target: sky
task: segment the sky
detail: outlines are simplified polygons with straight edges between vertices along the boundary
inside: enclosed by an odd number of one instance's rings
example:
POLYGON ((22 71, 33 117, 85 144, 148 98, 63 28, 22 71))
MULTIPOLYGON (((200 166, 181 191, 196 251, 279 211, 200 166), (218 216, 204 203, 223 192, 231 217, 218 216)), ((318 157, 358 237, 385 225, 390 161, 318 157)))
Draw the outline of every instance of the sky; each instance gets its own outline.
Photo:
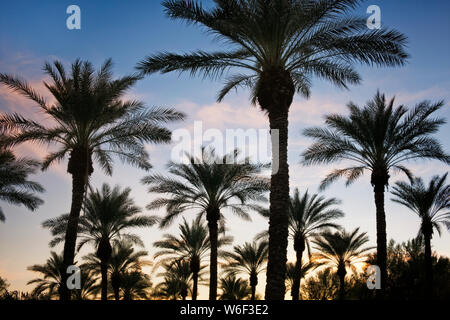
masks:
MULTIPOLYGON (((115 76, 121 76, 134 72, 136 64, 147 55, 163 51, 186 52, 198 49, 215 51, 224 45, 216 42, 203 29, 168 19, 165 15, 159 1, 61 1, 31 1, 18 0, 0 2, 0 72, 13 74, 24 78, 41 93, 48 97, 42 82, 46 78, 41 69, 46 61, 60 60, 67 66, 77 58, 88 60, 98 67, 108 58, 113 58, 115 76), (66 26, 67 6, 77 4, 81 10, 81 30, 68 30, 66 26)), ((311 98, 295 97, 289 117, 289 157, 291 190, 296 187, 303 191, 316 192, 321 179, 335 166, 304 167, 300 163, 300 155, 311 142, 300 134, 304 128, 323 124, 323 116, 329 113, 345 113, 349 100, 361 106, 374 96, 378 89, 389 97, 396 96, 396 103, 411 107, 423 100, 439 101, 443 99, 447 102, 438 115, 449 119, 450 83, 450 62, 447 55, 450 50, 450 2, 443 0, 365 0, 354 13, 369 17, 365 10, 372 4, 381 7, 381 25, 399 30, 408 37, 408 52, 411 56, 407 64, 400 68, 374 68, 358 66, 363 82, 346 90, 335 88, 331 84, 314 79, 311 98)), ((169 125, 176 132, 193 132, 195 124, 224 133, 226 129, 268 130, 268 118, 250 103, 248 90, 233 91, 221 104, 215 101, 222 82, 176 74, 161 75, 157 74, 144 78, 125 97, 142 100, 148 106, 169 106, 187 114, 185 122, 169 125)), ((36 276, 25 268, 31 265, 44 263, 51 250, 48 246, 51 237, 48 231, 41 228, 42 221, 70 211, 71 181, 66 171, 67 162, 63 161, 47 171, 31 177, 45 187, 44 204, 35 212, 1 203, 7 219, 5 223, 0 224, 0 275, 10 282, 11 288, 24 291, 33 289, 25 284, 36 276)), ((340 207, 346 214, 339 222, 348 230, 358 227, 369 235, 371 246, 376 244, 375 208, 368 174, 347 189, 342 181, 335 183, 323 194, 342 200, 340 207)), ((94 187, 100 187, 102 183, 132 188, 132 196, 137 204, 143 208, 154 198, 139 181, 146 173, 117 161, 112 177, 105 176, 97 166, 90 181, 94 187)), ((387 235, 400 243, 417 235, 420 221, 415 215, 399 205, 392 202, 390 194, 386 194, 387 235)), ((234 238, 234 244, 242 244, 267 227, 267 221, 254 214, 252 223, 243 221, 226 211, 228 230, 234 238)), ((46 121, 31 102, 0 85, 0 112, 18 112, 39 121, 46 121)), ((177 143, 166 145, 147 146, 154 172, 163 172, 177 143)), ((406 164, 414 173, 428 181, 433 175, 446 173, 449 167, 434 161, 417 161, 406 164)), ((155 253, 152 243, 160 238, 162 234, 176 232, 179 218, 169 229, 160 230, 156 227, 136 231, 141 235, 150 256, 155 253)), ((436 235, 432 240, 433 248, 438 254, 450 256, 450 234, 445 232, 441 237, 436 235)), ((47 150, 38 146, 24 145, 15 150, 19 155, 42 159, 47 150)), ((450 149, 450 124, 445 124, 436 136, 448 153, 450 149)), ((261 274, 258 289, 262 294, 265 276, 261 274)), ((295 261, 291 242, 287 259, 295 261)), ((406 178, 400 175, 393 175, 391 183, 406 178)), ((87 248, 77 256, 78 260, 93 248, 87 248)), ((208 295, 203 287, 200 291, 201 299, 208 295)), ((163 214, 163 211, 149 212, 143 209, 146 214, 163 214)), ((60 253, 62 247, 52 249, 60 253)))

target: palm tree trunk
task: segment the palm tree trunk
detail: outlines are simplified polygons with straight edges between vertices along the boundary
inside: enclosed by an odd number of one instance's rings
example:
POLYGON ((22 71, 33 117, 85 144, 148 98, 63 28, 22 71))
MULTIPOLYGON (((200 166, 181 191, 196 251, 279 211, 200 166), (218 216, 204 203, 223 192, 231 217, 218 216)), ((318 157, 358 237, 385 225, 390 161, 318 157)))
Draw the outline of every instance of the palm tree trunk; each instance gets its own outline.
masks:
POLYGON ((63 255, 63 269, 61 270, 62 280, 62 284, 60 287, 60 299, 65 301, 70 300, 70 291, 67 286, 68 275, 66 271, 69 266, 73 265, 74 261, 76 240, 78 229, 78 222, 84 196, 86 183, 86 174, 74 173, 72 176, 72 202, 66 231, 63 255))
POLYGON ((207 209, 207 218, 209 231, 210 245, 210 281, 209 296, 209 300, 216 300, 217 296, 217 272, 218 240, 218 222, 220 215, 219 210, 215 209, 207 209))
POLYGON ((256 272, 254 271, 253 270, 250 274, 249 283, 250 281, 251 293, 251 299, 252 301, 256 300, 256 288, 258 284, 258 276, 256 272))
POLYGON ((114 287, 113 289, 115 298, 115 300, 118 300, 116 301, 120 300, 119 289, 118 287, 114 287))
POLYGON ((302 259, 303 251, 297 250, 296 253, 296 260, 294 276, 292 287, 291 291, 292 299, 296 301, 300 299, 300 291, 301 273, 302 259))
POLYGON ((193 285, 192 296, 192 300, 197 300, 198 283, 198 272, 194 272, 193 275, 193 285))
POLYGON ((107 273, 108 269, 108 265, 106 261, 101 261, 101 300, 106 302, 107 298, 108 279, 107 273))
POLYGON ((269 231, 269 248, 267 272, 267 282, 265 296, 266 300, 283 300, 285 293, 285 280, 287 256, 288 234, 288 216, 289 194, 289 178, 287 158, 288 130, 288 110, 283 111, 277 112, 270 112, 269 117, 271 132, 273 135, 278 129, 279 139, 278 147, 276 141, 272 141, 272 165, 275 170, 278 164, 278 172, 272 172, 270 192, 270 208, 269 231))
POLYGON ((344 275, 340 274, 339 277, 340 285, 339 292, 339 300, 342 301, 345 299, 345 273, 344 275))
POLYGON ((377 296, 382 299, 384 295, 387 273, 387 245, 386 224, 386 220, 384 208, 384 196, 385 184, 382 182, 376 182, 374 186, 374 193, 376 209, 376 218, 377 240, 377 264, 380 269, 381 289, 377 292, 377 296))
POLYGON ((432 266, 432 262, 431 241, 431 236, 428 232, 427 234, 424 234, 425 250, 425 273, 426 283, 425 287, 426 291, 426 295, 429 299, 433 297, 433 281, 432 266))

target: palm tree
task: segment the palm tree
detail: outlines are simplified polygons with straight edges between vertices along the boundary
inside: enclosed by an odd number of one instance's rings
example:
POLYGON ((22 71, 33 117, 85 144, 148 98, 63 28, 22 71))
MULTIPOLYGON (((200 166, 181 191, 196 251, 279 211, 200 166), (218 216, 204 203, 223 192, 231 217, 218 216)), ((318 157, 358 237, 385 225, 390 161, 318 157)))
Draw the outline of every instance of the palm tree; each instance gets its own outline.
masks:
POLYGON ((302 295, 308 300, 333 300, 337 295, 339 289, 337 285, 336 276, 335 272, 333 272, 331 268, 326 268, 315 273, 315 275, 307 279, 302 287, 302 295))
POLYGON ((8 289, 10 285, 8 281, 4 278, 0 277, 0 298, 4 296, 8 291, 8 289))
MULTIPOLYGON (((84 245, 89 243, 93 244, 96 249, 96 254, 101 262, 101 275, 102 281, 101 294, 102 300, 107 300, 108 280, 108 266, 112 251, 112 247, 111 242, 116 242, 122 239, 131 241, 133 243, 143 246, 142 241, 139 236, 132 234, 124 233, 126 229, 141 227, 146 227, 151 226, 158 221, 155 217, 138 215, 142 210, 135 205, 133 199, 130 198, 131 189, 129 188, 122 190, 117 186, 112 189, 109 185, 103 184, 101 190, 93 190, 88 194, 83 210, 84 214, 79 218, 78 237, 80 237, 77 249, 78 252, 84 245)), ((43 222, 43 227, 49 228, 55 238, 51 241, 50 245, 54 246, 64 240, 66 227, 70 216, 66 214, 57 218, 47 220, 43 222)))
MULTIPOLYGON (((320 264, 315 262, 309 261, 307 262, 302 260, 302 265, 301 263, 300 269, 297 265, 297 261, 295 264, 288 262, 286 268, 286 291, 291 291, 291 295, 293 300, 299 300, 302 296, 294 297, 294 291, 293 289, 295 281, 297 281, 298 277, 301 279, 304 278, 310 272, 317 268, 320 264)), ((297 294, 301 293, 299 289, 297 294)))
MULTIPOLYGON (((143 266, 150 265, 150 261, 141 259, 148 255, 147 251, 134 251, 133 244, 130 240, 123 240, 115 241, 112 250, 111 257, 108 264, 109 277, 111 280, 111 286, 115 300, 120 300, 120 292, 122 288, 122 278, 124 274, 128 272, 141 271, 143 266)), ((102 263, 97 254, 92 253, 82 258, 86 262, 81 266, 97 274, 102 274, 102 263)))
MULTIPOLYGON (((154 258, 164 257, 161 262, 184 260, 189 261, 193 281, 192 290, 192 300, 196 300, 197 298, 199 274, 204 265, 202 264, 209 252, 210 248, 210 243, 207 226, 203 222, 200 215, 190 224, 184 219, 182 224, 179 225, 180 234, 179 238, 170 234, 165 234, 163 240, 157 241, 154 243, 154 247, 162 249, 155 254, 154 258)), ((218 238, 218 248, 232 243, 232 237, 224 235, 218 238)), ((223 233, 222 232, 219 227, 219 234, 223 233)), ((219 251, 218 255, 221 255, 219 251)))
POLYGON ((220 300, 243 300, 248 298, 251 294, 251 289, 248 285, 247 282, 233 275, 229 275, 220 279, 220 288, 222 292, 220 296, 220 300))
POLYGON ((394 98, 387 102, 385 95, 379 93, 363 107, 359 107, 351 102, 347 105, 351 115, 347 116, 334 114, 326 116, 325 121, 327 128, 310 128, 305 130, 303 134, 316 140, 303 154, 303 163, 308 165, 313 164, 332 163, 344 160, 354 163, 350 167, 334 170, 323 181, 321 187, 323 189, 340 177, 347 177, 347 186, 358 179, 367 169, 371 174, 371 183, 373 187, 376 210, 377 246, 377 264, 380 268, 381 274, 381 296, 386 286, 386 222, 384 206, 384 193, 389 181, 391 171, 400 171, 411 177, 410 171, 402 164, 408 160, 422 158, 438 159, 446 163, 450 163, 450 157, 444 153, 439 143, 432 136, 445 121, 439 118, 431 118, 431 115, 443 106, 443 101, 433 104, 428 101, 423 101, 408 112, 407 108, 403 106, 394 107, 394 98))
POLYGON ((61 272, 63 264, 63 255, 52 251, 49 259, 47 259, 46 263, 42 265, 33 265, 27 268, 28 270, 42 274, 41 277, 32 280, 27 283, 27 285, 34 284, 36 285, 31 294, 34 296, 38 296, 44 293, 47 294, 50 299, 57 296, 62 283, 62 277, 61 272))
MULTIPOLYGON (((0 73, 0 82, 35 102, 45 117, 52 120, 52 125, 46 126, 35 121, 26 119, 17 113, 0 115, 0 130, 11 132, 10 136, 6 141, 9 146, 29 141, 39 144, 56 144, 58 149, 48 154, 42 165, 43 171, 53 163, 59 161, 69 155, 67 171, 72 175, 72 201, 64 244, 64 269, 73 264, 79 216, 89 177, 93 172, 93 164, 94 158, 106 173, 111 175, 113 156, 117 156, 122 160, 146 170, 151 169, 144 143, 166 143, 171 141, 171 132, 162 126, 163 123, 182 119, 184 115, 171 109, 159 108, 145 110, 143 103, 135 100, 125 101, 121 99, 126 91, 133 86, 140 77, 133 75, 116 79, 112 78, 112 63, 110 59, 105 62, 97 73, 90 62, 77 59, 72 65, 69 76, 60 62, 55 61, 53 66, 47 62, 43 70, 52 78, 52 83, 44 83, 54 98, 56 103, 50 104, 24 81, 10 75, 0 73)), ((64 284, 61 288, 61 300, 71 299, 68 288, 64 284)), ((62 283, 66 283, 67 275, 64 271, 62 283)))
POLYGON ((318 262, 322 262, 332 267, 337 269, 337 276, 339 277, 340 287, 340 300, 343 300, 345 296, 345 277, 347 272, 347 268, 355 269, 354 263, 365 261, 369 250, 374 249, 371 247, 366 247, 362 248, 369 240, 367 235, 365 232, 359 233, 359 228, 356 229, 348 234, 345 230, 334 232, 336 233, 328 232, 324 233, 313 242, 319 252, 315 254, 318 262))
POLYGON ((190 283, 193 278, 193 274, 191 270, 191 265, 189 261, 185 260, 181 260, 177 259, 171 263, 167 263, 163 264, 165 271, 157 275, 159 276, 163 276, 164 280, 156 286, 156 295, 164 298, 176 300, 179 296, 184 302, 189 293, 190 283))
POLYGON ((121 288, 123 300, 127 301, 139 299, 148 300, 150 293, 152 284, 149 276, 141 271, 129 271, 122 274, 121 279, 121 288))
POLYGON ((81 268, 80 275, 80 282, 81 288, 73 291, 73 299, 78 300, 89 300, 93 298, 97 295, 99 286, 97 285, 98 279, 95 274, 88 269, 81 268))
POLYGON ((395 195, 393 201, 405 206, 420 217, 421 221, 420 233, 423 235, 425 246, 425 264, 427 293, 431 298, 433 294, 433 282, 432 263, 431 240, 435 229, 441 235, 441 230, 440 226, 443 225, 450 231, 450 185, 446 185, 447 173, 442 176, 434 176, 430 181, 427 188, 421 178, 412 178, 409 183, 401 182, 397 182, 393 188, 392 194, 395 195))
POLYGON ((320 232, 328 228, 340 228, 337 224, 333 223, 332 220, 343 217, 344 213, 340 210, 333 207, 341 202, 334 198, 327 199, 317 194, 309 195, 308 190, 300 197, 299 189, 295 189, 294 195, 290 202, 289 219, 289 229, 293 242, 294 249, 296 253, 296 264, 293 282, 291 289, 292 300, 299 300, 299 295, 301 278, 302 260, 303 253, 306 248, 311 255, 310 244, 310 239, 319 235, 320 232))
POLYGON ((408 56, 403 49, 407 39, 400 32, 384 29, 368 30, 365 17, 351 17, 346 14, 358 4, 359 0, 215 0, 216 7, 204 8, 198 1, 184 0, 165 0, 163 4, 169 17, 204 27, 227 45, 231 44, 230 49, 209 53, 202 50, 187 54, 161 53, 149 56, 136 67, 144 74, 178 72, 188 72, 192 77, 199 74, 216 79, 233 69, 237 72, 228 77, 217 98, 220 102, 231 90, 246 86, 251 89, 252 104, 258 103, 262 111, 268 115, 271 130, 278 142, 273 146, 272 159, 273 166, 270 201, 270 234, 266 294, 267 299, 283 299, 285 292, 284 286, 288 238, 289 175, 287 156, 288 134, 288 112, 296 92, 305 97, 310 96, 311 78, 315 76, 325 79, 340 87, 360 83, 360 77, 354 68, 353 63, 383 66, 401 66, 408 56))
MULTIPOLYGON (((13 204, 23 205, 34 212, 35 209, 44 202, 34 194, 37 192, 43 192, 44 188, 39 184, 27 179, 29 175, 34 173, 39 166, 39 162, 25 158, 16 158, 14 154, 3 146, 2 138, 0 135, 0 200, 13 204)), ((5 214, 0 206, 0 221, 5 222, 5 214)))
POLYGON ((258 275, 264 270, 268 255, 268 243, 264 241, 255 241, 251 243, 246 242, 243 246, 234 246, 234 252, 230 252, 226 254, 229 262, 225 267, 226 273, 232 275, 243 273, 249 276, 249 282, 251 289, 251 300, 255 300, 256 296, 256 287, 258 283, 258 275))
POLYGON ((147 209, 157 209, 165 206, 167 212, 160 225, 164 227, 170 224, 174 218, 190 209, 199 210, 199 214, 206 217, 208 224, 210 244, 210 287, 209 296, 210 300, 215 300, 217 293, 217 267, 218 245, 218 222, 223 220, 223 210, 228 209, 245 219, 251 220, 247 210, 262 210, 259 206, 249 202, 268 201, 262 194, 268 190, 268 184, 266 180, 257 176, 265 166, 250 163, 247 157, 242 163, 236 160, 239 154, 237 150, 222 157, 216 156, 214 150, 203 149, 201 159, 190 155, 188 164, 170 163, 168 167, 170 173, 176 177, 175 179, 158 174, 149 175, 143 179, 143 183, 150 185, 149 192, 153 192, 170 195, 169 197, 156 199, 148 205, 147 209))

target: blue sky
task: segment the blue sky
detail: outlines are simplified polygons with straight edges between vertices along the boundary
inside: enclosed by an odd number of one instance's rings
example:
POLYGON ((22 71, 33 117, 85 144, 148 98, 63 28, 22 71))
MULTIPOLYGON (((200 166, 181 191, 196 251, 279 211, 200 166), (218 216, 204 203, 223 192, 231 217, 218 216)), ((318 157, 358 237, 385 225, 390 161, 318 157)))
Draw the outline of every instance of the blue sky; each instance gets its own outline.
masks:
MULTIPOLYGON (((134 71, 135 64, 149 54, 160 51, 186 52, 197 49, 210 50, 221 48, 203 30, 167 19, 158 1, 1 1, 0 8, 0 71, 20 75, 41 90, 43 62, 58 59, 68 64, 78 57, 89 60, 98 66, 107 58, 111 57, 115 64, 114 71, 116 75, 123 75, 134 71), (81 30, 67 30, 66 25, 66 7, 76 3, 81 9, 81 30)), ((444 99, 448 102, 439 115, 449 118, 450 63, 448 56, 450 49, 450 2, 443 0, 414 0, 382 1, 370 0, 362 3, 355 13, 367 16, 366 8, 373 3, 381 8, 382 25, 395 28, 407 35, 409 40, 408 48, 411 58, 406 66, 398 69, 358 67, 363 79, 362 84, 343 91, 321 81, 314 81, 311 99, 295 98, 290 114, 289 159, 291 170, 291 186, 316 192, 318 184, 331 167, 318 167, 304 168, 299 163, 299 155, 310 142, 300 135, 304 127, 321 124, 322 116, 328 112, 345 112, 345 104, 351 100, 361 105, 371 98, 378 88, 389 96, 395 95, 398 102, 409 106, 426 99, 434 101, 444 99)), ((148 106, 159 105, 175 107, 189 115, 184 122, 172 127, 192 129, 193 120, 202 120, 204 127, 222 130, 229 128, 267 128, 268 123, 264 115, 249 104, 247 91, 243 90, 233 93, 220 105, 214 101, 221 83, 175 74, 165 75, 154 75, 139 82, 128 95, 143 100, 148 106)), ((24 284, 35 275, 25 270, 28 265, 44 262, 49 253, 48 242, 50 238, 48 231, 40 229, 42 220, 67 212, 70 206, 70 178, 65 172, 65 162, 33 178, 42 183, 47 190, 44 196, 45 204, 32 214, 21 207, 12 207, 2 203, 8 220, 0 226, 0 276, 6 276, 14 289, 28 289, 24 284)), ((371 243, 375 244, 375 212, 369 180, 367 176, 347 189, 341 181, 327 190, 326 195, 337 197, 343 201, 341 208, 347 215, 341 222, 347 229, 359 227, 370 235, 371 243)), ((105 177, 97 168, 91 181, 98 187, 104 182, 132 187, 132 194, 138 204, 143 207, 153 198, 138 181, 145 173, 117 162, 114 177, 105 177)), ((386 201, 388 237, 402 242, 416 235, 420 221, 411 213, 390 201, 387 194, 386 201)), ((266 221, 256 216, 253 223, 241 221, 230 215, 228 224, 236 244, 251 240, 254 235, 266 227, 266 221)), ((9 112, 14 110, 39 119, 32 104, 0 87, 0 111, 9 112)), ((428 180, 432 175, 445 173, 449 167, 433 161, 409 163, 416 174, 428 180)), ((148 148, 155 171, 163 170, 172 146, 152 146, 148 148)), ((139 231, 151 256, 155 253, 151 243, 160 237, 162 233, 176 230, 176 225, 162 232, 155 228, 139 231)), ((436 236, 433 240, 434 250, 450 257, 450 237, 447 232, 440 238, 436 236)), ((447 151, 450 151, 450 127, 447 123, 437 135, 447 151)), ((37 158, 42 157, 44 150, 24 145, 18 152, 37 158)), ((393 176, 394 180, 405 177, 393 176)))

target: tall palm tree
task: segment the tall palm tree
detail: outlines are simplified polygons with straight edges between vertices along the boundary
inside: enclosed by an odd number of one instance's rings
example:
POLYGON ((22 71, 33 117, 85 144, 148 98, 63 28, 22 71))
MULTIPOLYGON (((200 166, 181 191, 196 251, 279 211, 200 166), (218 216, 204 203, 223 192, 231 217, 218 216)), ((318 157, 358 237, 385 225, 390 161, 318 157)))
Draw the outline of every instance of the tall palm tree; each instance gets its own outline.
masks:
POLYGON ((165 271, 157 275, 163 276, 164 280, 156 286, 156 295, 164 298, 176 300, 179 296, 183 302, 189 294, 190 288, 190 283, 193 278, 193 274, 191 270, 191 266, 189 261, 185 260, 176 260, 171 263, 167 262, 168 263, 163 264, 165 271))
POLYGON ((319 251, 316 255, 317 261, 321 262, 337 269, 337 276, 339 277, 340 287, 340 300, 345 299, 345 278, 348 268, 355 269, 354 264, 363 261, 367 258, 367 254, 369 250, 374 249, 371 247, 363 247, 369 240, 367 235, 365 232, 359 233, 359 228, 356 228, 355 230, 349 233, 344 230, 332 233, 333 232, 328 232, 324 233, 312 242, 316 245, 315 249, 319 251))
POLYGON ((412 178, 409 183, 401 182, 397 182, 393 188, 392 194, 394 195, 393 201, 405 206, 418 215, 421 220, 420 232, 423 236, 425 244, 425 258, 426 282, 429 297, 433 297, 433 282, 432 263, 431 240, 435 229, 441 235, 441 225, 444 225, 450 231, 450 185, 446 184, 447 173, 442 176, 434 176, 426 187, 421 178, 412 178))
POLYGON ((242 300, 247 299, 251 294, 251 289, 245 280, 238 278, 233 275, 229 275, 220 279, 220 290, 221 288, 220 300, 242 300))
POLYGON ((218 96, 220 102, 231 90, 246 86, 251 89, 252 104, 258 103, 262 111, 267 113, 271 130, 278 142, 272 146, 272 163, 274 167, 272 174, 270 205, 270 236, 266 294, 267 299, 283 299, 285 292, 284 286, 288 238, 289 175, 287 156, 288 134, 288 112, 296 92, 305 97, 310 96, 311 78, 315 76, 325 79, 340 87, 346 88, 348 84, 360 83, 360 76, 355 70, 353 63, 383 66, 398 66, 405 62, 407 55, 404 50, 406 39, 400 32, 384 29, 368 30, 365 17, 351 17, 347 14, 358 4, 358 0, 214 0, 215 7, 205 8, 198 1, 185 0, 169 0, 162 2, 169 17, 202 26, 224 43, 219 51, 209 53, 201 50, 187 54, 161 53, 149 56, 136 67, 145 74, 174 72, 188 72, 192 77, 199 74, 215 79, 221 77, 230 70, 237 70, 226 81, 218 96))
POLYGON ((199 214, 206 217, 208 224, 210 244, 210 287, 209 296, 210 300, 215 300, 217 293, 217 267, 218 245, 218 222, 224 220, 223 210, 228 209, 245 219, 250 220, 248 210, 261 210, 261 208, 252 202, 261 201, 267 201, 263 194, 269 188, 266 180, 257 176, 265 166, 251 163, 247 157, 241 163, 236 160, 239 154, 237 150, 222 157, 216 156, 214 149, 203 149, 201 159, 190 155, 188 164, 169 163, 169 172, 177 178, 168 177, 158 174, 149 175, 143 179, 143 183, 150 186, 149 191, 169 195, 169 197, 159 198, 150 203, 147 208, 151 209, 166 208, 166 215, 162 220, 160 226, 164 227, 170 224, 174 218, 190 209, 199 210, 199 214))
MULTIPOLYGON (((95 159, 107 174, 111 175, 113 156, 117 156, 122 160, 146 170, 151 166, 143 143, 166 143, 171 141, 171 132, 161 125, 167 122, 183 119, 183 115, 171 109, 159 108, 146 110, 142 102, 134 100, 126 101, 122 99, 125 92, 134 85, 140 77, 135 75, 122 77, 117 79, 112 78, 112 62, 108 59, 96 73, 90 62, 77 59, 72 65, 70 75, 59 61, 55 61, 53 66, 47 62, 43 70, 51 77, 52 83, 44 83, 56 102, 50 104, 35 90, 24 81, 13 76, 0 73, 0 82, 35 102, 44 116, 52 121, 52 124, 46 125, 27 119, 16 113, 0 115, 0 129, 12 133, 6 141, 9 146, 29 141, 39 144, 57 144, 57 150, 48 154, 42 165, 43 171, 52 164, 69 156, 67 171, 72 175, 72 201, 64 244, 64 269, 73 264, 79 217, 88 180, 93 171, 93 163, 95 159)), ((64 285, 61 289, 61 300, 71 299, 68 288, 64 285)), ((62 276, 65 284, 68 275, 64 272, 62 276)))
POLYGON ((293 289, 295 281, 297 281, 298 277, 301 279, 304 278, 310 272, 317 268, 320 264, 315 262, 309 261, 307 262, 302 260, 302 263, 300 267, 296 264, 288 262, 286 269, 286 291, 291 291, 291 295, 293 300, 299 300, 301 296, 299 295, 300 291, 299 289, 296 297, 293 289))
POLYGON ((377 249, 377 264, 380 268, 381 274, 381 296, 386 286, 386 222, 384 206, 384 195, 385 189, 388 185, 391 171, 400 171, 411 177, 410 171, 403 164, 406 160, 427 158, 437 159, 446 163, 450 163, 450 157, 444 153, 439 142, 431 136, 445 121, 439 118, 430 117, 443 106, 443 101, 434 104, 425 100, 409 111, 405 106, 394 107, 394 98, 387 102, 385 95, 379 93, 363 107, 359 107, 352 102, 348 103, 349 116, 334 114, 328 115, 325 121, 327 128, 309 128, 304 131, 305 135, 316 140, 302 155, 304 164, 334 163, 344 160, 350 162, 352 166, 334 170, 322 182, 322 189, 340 177, 347 177, 347 186, 362 176, 365 171, 370 171, 376 209, 377 249))
MULTIPOLYGON (((37 207, 44 202, 34 194, 36 193, 44 192, 44 188, 36 182, 28 180, 28 176, 34 173, 39 166, 39 162, 25 158, 17 158, 9 149, 4 148, 2 140, 5 138, 0 135, 0 200, 13 204, 22 205, 33 211, 37 209, 37 207)), ((0 206, 0 221, 5 222, 5 214, 0 206)))
MULTIPOLYGON (((192 300, 196 300, 197 298, 199 274, 202 268, 204 267, 203 262, 208 254, 210 249, 210 243, 207 226, 203 223, 201 215, 189 224, 184 218, 182 224, 179 225, 180 236, 178 237, 166 233, 163 240, 157 241, 152 245, 162 250, 155 253, 154 258, 163 257, 162 262, 184 260, 189 261, 193 281, 192 290, 192 300)), ((232 243, 232 237, 223 235, 218 238, 218 248, 232 243)), ((221 234, 221 231, 219 227, 219 234, 221 234)), ((217 253, 220 257, 220 252, 217 253)))
POLYGON ((63 264, 63 255, 52 251, 49 259, 47 259, 46 263, 42 265, 33 265, 27 268, 29 270, 41 274, 41 277, 32 280, 27 283, 27 285, 33 284, 36 285, 32 291, 32 296, 38 296, 44 293, 46 293, 50 299, 57 296, 59 292, 62 282, 61 268, 63 264))
MULTIPOLYGON (((141 209, 135 205, 133 199, 130 198, 131 188, 126 188, 122 191, 118 185, 113 188, 104 183, 101 190, 90 190, 84 204, 83 214, 79 219, 78 233, 79 241, 77 248, 77 252, 86 244, 92 244, 96 249, 96 254, 101 262, 101 294, 102 300, 107 300, 108 280, 108 266, 112 253, 112 246, 111 242, 116 242, 122 239, 130 241, 143 247, 143 243, 138 235, 125 233, 126 229, 151 226, 157 222, 157 217, 145 216, 140 215, 141 209)), ((43 227, 50 229, 54 238, 49 245, 54 246, 64 240, 66 227, 70 216, 66 214, 57 218, 47 220, 42 223, 43 227)))
MULTIPOLYGON (((152 264, 148 261, 143 259, 142 258, 148 255, 147 251, 139 250, 141 251, 135 251, 132 241, 121 239, 123 240, 113 242, 111 257, 109 260, 108 265, 109 278, 111 279, 111 286, 115 300, 120 300, 120 292, 122 289, 122 278, 125 273, 135 271, 140 272, 143 266, 146 266, 152 264)), ((92 253, 83 257, 84 263, 82 267, 86 268, 96 274, 102 274, 102 262, 96 253, 92 253)))
POLYGON ((290 203, 289 218, 289 229, 293 242, 294 249, 296 253, 296 261, 294 277, 291 289, 291 293, 293 300, 299 300, 299 295, 301 278, 302 260, 303 254, 306 248, 309 254, 311 253, 310 246, 310 239, 316 236, 325 229, 330 228, 340 228, 337 224, 333 223, 332 220, 343 217, 345 213, 334 207, 341 202, 334 198, 326 198, 317 194, 310 195, 307 190, 301 197, 298 189, 295 189, 294 195, 291 199, 290 203))
POLYGON ((226 273, 232 275, 243 273, 249 276, 249 282, 251 289, 251 300, 255 300, 256 296, 256 287, 258 283, 258 275, 264 270, 268 255, 268 243, 264 241, 255 241, 251 243, 246 242, 243 246, 234 246, 234 252, 230 252, 225 255, 228 259, 228 263, 225 267, 226 273))

